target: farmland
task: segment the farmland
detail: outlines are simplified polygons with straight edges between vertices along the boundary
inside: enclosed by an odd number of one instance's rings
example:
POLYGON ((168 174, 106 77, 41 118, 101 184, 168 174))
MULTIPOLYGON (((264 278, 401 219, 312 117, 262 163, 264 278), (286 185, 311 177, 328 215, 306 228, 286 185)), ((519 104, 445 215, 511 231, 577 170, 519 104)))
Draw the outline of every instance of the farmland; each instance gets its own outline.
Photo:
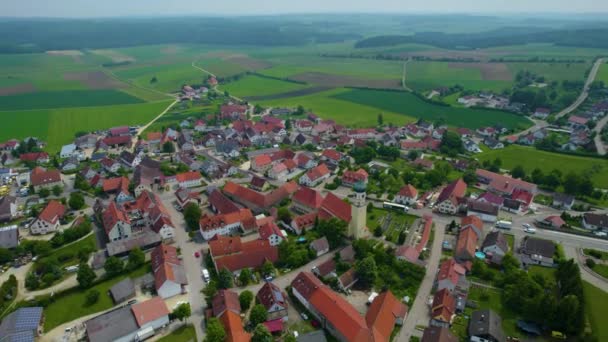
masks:
POLYGON ((608 84, 608 63, 606 63, 602 65, 601 66, 596 77, 598 81, 602 81, 606 84, 608 84))
POLYGON ((109 105, 130 104, 141 103, 145 101, 125 93, 115 90, 64 90, 66 91, 44 92, 38 92, 0 97, 0 111, 16 110, 47 109, 71 107, 92 107, 109 105))
POLYGON ((608 300, 608 294, 587 282, 583 282, 583 286, 586 308, 586 313, 590 323, 593 333, 598 339, 598 341, 604 341, 608 340, 608 327, 605 323, 605 318, 607 314, 608 300))
POLYGON ((177 63, 179 64, 146 66, 136 67, 122 68, 114 70, 113 73, 119 78, 140 87, 145 87, 164 92, 177 92, 185 84, 201 84, 205 75, 203 72, 192 67, 191 63, 177 63))
POLYGON ((294 91, 303 89, 307 87, 306 85, 292 82, 288 82, 274 79, 265 78, 254 75, 248 75, 238 80, 222 86, 222 89, 230 92, 230 93, 239 97, 262 96, 294 91))
POLYGON ((596 158, 569 155, 547 152, 528 147, 516 145, 511 145, 503 149, 487 151, 476 156, 482 161, 500 158, 502 162, 502 168, 510 170, 515 166, 522 165, 528 174, 536 168, 547 171, 558 169, 564 174, 570 172, 582 173, 589 172, 596 186, 603 188, 608 188, 608 160, 596 158))
POLYGON ((401 92, 366 90, 358 90, 358 89, 336 94, 332 97, 334 98, 371 107, 378 108, 378 111, 388 111, 398 113, 412 117, 433 121, 443 119, 447 125, 458 127, 476 128, 493 125, 499 122, 507 128, 514 128, 526 127, 530 125, 529 121, 526 118, 505 112, 492 110, 472 109, 457 108, 448 106, 442 106, 426 102, 411 93, 401 92))
POLYGON ((505 64, 493 63, 460 63, 434 62, 421 62, 415 61, 407 63, 406 72, 406 85, 411 88, 420 91, 428 90, 443 86, 452 86, 458 84, 463 85, 466 89, 479 90, 490 90, 498 92, 510 87, 512 76, 509 71, 501 67, 505 64))
POLYGON ((513 74, 515 74, 521 70, 526 70, 538 75, 546 77, 547 82, 552 81, 561 81, 565 80, 576 81, 581 81, 585 79, 585 71, 592 65, 589 63, 574 63, 570 64, 566 63, 506 63, 513 74))
POLYGON ((0 130, 0 141, 15 138, 24 138, 30 136, 36 136, 46 141, 50 152, 57 152, 63 144, 67 144, 73 139, 76 132, 104 129, 119 125, 132 125, 145 123, 155 117, 169 105, 172 101, 162 101, 138 104, 95 107, 80 107, 22 111, 18 112, 10 111, 0 112, 0 118, 3 124, 0 130))

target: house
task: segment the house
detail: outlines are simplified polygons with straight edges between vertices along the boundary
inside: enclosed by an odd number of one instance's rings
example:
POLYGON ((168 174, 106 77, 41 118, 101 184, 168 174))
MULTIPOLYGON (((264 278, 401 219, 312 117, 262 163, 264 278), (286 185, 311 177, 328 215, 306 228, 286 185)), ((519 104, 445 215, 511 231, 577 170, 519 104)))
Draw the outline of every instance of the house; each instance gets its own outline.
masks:
POLYGON ((307 170, 317 166, 318 164, 314 159, 314 158, 305 153, 301 153, 297 155, 295 159, 296 163, 299 168, 307 170))
MULTIPOLYGON (((122 257, 127 256, 132 249, 137 248, 144 250, 153 248, 159 245, 162 240, 159 234, 149 229, 143 229, 143 230, 127 238, 115 241, 111 241, 106 244, 107 255, 110 256, 122 257)), ((152 287, 153 281, 150 281, 150 287, 152 287)))
POLYGON ((463 141, 463 145, 466 151, 470 152, 471 153, 481 153, 482 151, 478 144, 476 143, 472 140, 468 139, 464 139, 463 141))
POLYGON ((108 135, 111 136, 129 136, 130 134, 130 130, 128 126, 121 126, 117 127, 114 127, 109 129, 108 131, 108 135))
POLYGON ((197 171, 188 171, 190 172, 180 173, 176 175, 176 179, 180 188, 187 188, 200 187, 203 183, 201 174, 197 171))
POLYGON ((62 181, 60 172, 57 170, 46 170, 40 167, 36 167, 31 171, 30 176, 30 183, 34 188, 36 192, 43 188, 50 189, 56 186, 64 187, 62 181))
POLYGON ((183 188, 179 188, 175 193, 176 201, 177 205, 181 208, 185 208, 188 204, 193 204, 198 206, 200 203, 200 194, 197 192, 188 190, 188 189, 183 188))
POLYGON ((299 188, 295 182, 288 182, 273 190, 267 193, 260 193, 233 182, 226 182, 223 189, 223 193, 229 198, 236 202, 241 204, 256 213, 260 213, 267 210, 281 202, 283 200, 290 197, 299 188))
POLYGON ((379 340, 384 341, 389 341, 395 326, 402 326, 407 315, 408 311, 408 307, 397 299, 392 292, 387 290, 375 297, 370 306, 365 316, 366 322, 368 326, 373 327, 380 336, 379 340))
POLYGON ((266 154, 262 154, 257 156, 252 159, 251 164, 251 169, 262 174, 267 172, 272 166, 272 161, 270 156, 266 154))
POLYGON ((499 207, 491 203, 485 201, 469 200, 467 206, 467 215, 469 216, 474 215, 479 217, 482 221, 486 222, 495 223, 498 215, 499 207))
POLYGON ((142 158, 140 153, 132 153, 128 151, 122 151, 119 158, 121 163, 125 166, 130 169, 134 169, 140 163, 142 158))
POLYGON ((537 119, 545 120, 550 114, 550 109, 541 107, 540 107, 536 109, 533 115, 534 118, 539 118, 537 119))
POLYGON ((44 152, 31 152, 29 153, 25 153, 20 155, 19 157, 21 161, 35 163, 41 164, 48 163, 50 160, 48 153, 44 152))
POLYGON ((409 184, 408 184, 404 186, 403 186, 395 197, 393 202, 405 205, 413 205, 411 204, 417 203, 416 202, 418 198, 418 193, 416 188, 409 184))
POLYGON ((113 310, 111 310, 84 322, 86 329, 86 337, 89 342, 124 341, 131 341, 136 339, 139 328, 130 306, 123 306, 113 310))
POLYGON ((329 252, 330 248, 329 243, 326 237, 322 237, 313 241, 309 244, 310 249, 314 251, 317 257, 318 257, 325 254, 329 252))
POLYGON ((520 259, 524 265, 537 265, 549 267, 554 267, 554 262, 553 257, 554 257, 556 248, 554 243, 551 241, 533 237, 525 236, 521 243, 520 252, 521 256, 520 259))
POLYGON ((231 312, 240 316, 241 312, 241 308, 239 299, 239 295, 235 292, 228 290, 220 289, 213 298, 211 302, 212 313, 214 317, 219 317, 223 316, 227 312, 231 312))
POLYGON ((135 169, 133 176, 134 190, 135 195, 138 196, 142 193, 147 190, 152 190, 153 185, 159 184, 163 176, 164 176, 160 169, 160 162, 151 159, 146 157, 142 161, 135 169))
POLYGON ((573 115, 568 118, 568 122, 569 126, 573 129, 583 129, 587 128, 587 124, 589 120, 585 118, 579 116, 573 115))
POLYGON ((114 303, 117 304, 128 300, 135 297, 136 294, 135 289, 134 281, 130 278, 126 278, 121 281, 115 284, 110 288, 109 293, 114 303))
POLYGON ((13 220, 17 215, 17 201, 15 197, 8 195, 0 198, 0 222, 7 222, 13 220))
POLYGON ((159 234, 163 240, 172 239, 174 236, 175 230, 169 214, 158 195, 149 191, 143 191, 134 202, 123 203, 123 209, 127 215, 131 218, 131 225, 138 227, 147 227, 159 234))
POLYGON ((496 194, 489 192, 485 192, 477 197, 476 201, 479 202, 483 202, 491 204, 499 208, 501 208, 502 207, 504 202, 504 198, 496 194))
POLYGON ((439 268, 436 281, 436 290, 439 291, 447 288, 450 292, 454 292, 458 289, 467 289, 469 285, 466 279, 466 269, 452 258, 451 258, 442 262, 439 268))
POLYGON ((501 342, 506 340, 505 335, 502 329, 502 318, 493 311, 489 309, 479 310, 472 313, 468 328, 468 333, 471 341, 480 342, 501 342))
POLYGON ((490 254, 493 256, 499 256, 501 260, 509 251, 509 246, 506 239, 504 234, 500 231, 491 231, 486 237, 483 242, 481 246, 481 251, 486 254, 490 254))
POLYGON ((300 187, 294 194, 292 198, 292 209, 297 212, 301 213, 305 213, 316 212, 322 206, 323 198, 319 192, 313 189, 306 187, 300 187))
POLYGON ((477 169, 476 172, 479 182, 488 185, 488 190, 497 194, 508 196, 512 195, 514 190, 518 189, 534 195, 538 192, 538 188, 536 184, 530 183, 519 179, 513 178, 489 171, 481 169, 477 169))
POLYGON ((152 328, 155 331, 159 330, 165 327, 170 323, 169 318, 170 311, 161 297, 154 297, 146 301, 134 304, 131 306, 131 310, 136 321, 140 331, 152 328))
POLYGON ((221 141, 216 143, 215 146, 216 152, 221 155, 222 155, 227 158, 238 158, 240 155, 240 147, 238 141, 232 140, 224 140, 226 141, 221 141))
POLYGON ((462 179, 458 179, 450 184, 444 188, 438 197, 436 204, 437 210, 442 213, 454 215, 458 212, 460 208, 460 204, 466 192, 467 185, 462 179))
POLYGON ((276 163, 268 172, 268 177, 277 180, 285 181, 290 171, 287 166, 286 163, 276 163))
POLYGON ((227 342, 249 342, 251 339, 251 334, 245 331, 243 327, 243 323, 241 317, 237 314, 231 311, 227 311, 225 314, 220 317, 220 322, 223 326, 226 333, 225 340, 227 342))
POLYGON ((233 202, 229 199, 219 190, 213 190, 208 197, 209 206, 214 213, 226 214, 239 211, 239 207, 233 202))
POLYGON ((288 303, 286 294, 277 286, 271 282, 266 282, 257 293, 256 297, 258 302, 265 307, 268 313, 267 321, 279 319, 287 322, 288 316, 288 303))
POLYGON ((478 236, 474 229, 470 225, 460 231, 458 237, 454 254, 454 256, 457 260, 462 262, 466 261, 470 261, 474 260, 478 238, 478 236))
POLYGON ((292 218, 291 227, 294 232, 299 235, 306 231, 308 229, 313 228, 317 218, 317 212, 311 212, 311 213, 300 215, 292 218))
POLYGON ((69 145, 64 145, 61 149, 60 154, 60 158, 63 159, 68 158, 75 157, 79 160, 83 160, 85 158, 84 157, 83 153, 78 150, 76 145, 74 144, 67 144, 69 145))
POLYGON ((572 206, 573 206, 575 201, 575 197, 574 196, 562 193, 554 193, 553 198, 552 206, 555 208, 565 210, 570 210, 572 206))
POLYGON ((582 221, 583 227, 590 230, 599 230, 608 231, 608 215, 604 214, 584 213, 582 221))
POLYGON ((54 232, 59 228, 60 224, 60 220, 64 215, 67 209, 59 202, 51 199, 39 215, 37 219, 30 225, 30 233, 35 235, 36 234, 44 234, 54 232))
POLYGON ((338 277, 338 288, 343 291, 345 292, 351 288, 359 279, 355 269, 351 268, 338 277))
POLYGON ((360 182, 364 182, 362 183, 367 184, 368 180, 368 174, 365 170, 360 168, 359 170, 355 171, 348 170, 344 171, 342 178, 342 185, 346 186, 347 187, 352 187, 355 183, 360 182))
POLYGON ((268 223, 261 225, 258 230, 261 239, 268 240, 271 246, 277 246, 286 239, 286 238, 277 225, 273 222, 268 222, 268 223))
POLYGON ((450 327, 455 316, 455 312, 456 306, 455 299, 448 289, 442 289, 444 290, 437 291, 434 296, 431 308, 431 325, 433 326, 449 328, 450 327))
POLYGON ((104 157, 100 162, 105 171, 109 172, 110 173, 116 173, 120 170, 121 166, 121 164, 117 161, 113 159, 106 157, 104 157))
POLYGON ((104 179, 102 185, 103 190, 105 193, 114 194, 116 195, 115 199, 117 203, 121 203, 134 200, 129 191, 129 178, 122 176, 124 177, 119 177, 107 179, 104 179))
POLYGON ((326 162, 331 165, 337 166, 342 159, 344 158, 342 154, 341 153, 334 149, 325 149, 322 154, 320 158, 322 161, 326 162))
POLYGON ((559 216, 548 216, 548 217, 544 219, 541 223, 552 228, 554 228, 558 229, 566 225, 566 222, 559 216))
POLYGON ((425 327, 421 341, 422 342, 459 342, 458 338, 452 334, 449 328, 433 326, 430 326, 426 328, 425 327))
POLYGON ((250 209, 238 209, 240 210, 225 214, 221 214, 213 216, 203 215, 199 221, 199 229, 204 239, 209 240, 218 235, 233 235, 242 231, 245 233, 250 232, 256 227, 255 218, 250 209))
POLYGON ((110 242, 119 240, 126 239, 130 236, 132 232, 131 225, 131 221, 125 212, 114 203, 116 202, 111 202, 106 209, 102 212, 102 221, 104 229, 108 238, 110 242))
POLYGON ((155 288, 159 296, 164 299, 169 298, 184 293, 188 282, 184 266, 179 258, 176 248, 169 245, 161 244, 154 249, 151 253, 151 261, 155 282, 155 288))
POLYGON ((328 259, 328 260, 322 263, 312 267, 311 271, 318 277, 322 279, 332 278, 336 278, 337 277, 336 270, 336 263, 334 259, 328 259))
POLYGON ((299 184, 311 187, 314 187, 321 183, 330 177, 330 172, 328 168, 325 164, 321 164, 306 172, 299 180, 299 184))
POLYGON ((279 256, 277 247, 271 246, 269 240, 254 240, 241 243, 240 237, 226 237, 218 235, 209 241, 211 256, 217 270, 225 268, 231 272, 236 273, 245 268, 256 268, 261 266, 267 261, 274 263, 278 261, 279 256))
POLYGON ((71 158, 66 159, 62 162, 60 167, 63 172, 69 172, 75 170, 79 167, 79 163, 78 159, 74 157, 69 157, 71 158))
POLYGON ((484 144, 487 146, 491 149, 500 149, 504 148, 504 144, 498 140, 494 138, 490 137, 486 137, 488 138, 484 139, 484 144))
POLYGON ((42 307, 23 307, 25 308, 20 308, 4 317, 0 325, 0 341, 5 342, 19 341, 28 342, 33 342, 42 334, 44 318, 42 307))
POLYGON ((244 117, 248 109, 246 105, 226 104, 228 105, 222 105, 220 108, 220 115, 221 119, 234 120, 236 120, 244 117))
POLYGON ((13 226, 0 227, 0 248, 9 249, 16 248, 19 244, 19 230, 17 225, 11 225, 13 226))

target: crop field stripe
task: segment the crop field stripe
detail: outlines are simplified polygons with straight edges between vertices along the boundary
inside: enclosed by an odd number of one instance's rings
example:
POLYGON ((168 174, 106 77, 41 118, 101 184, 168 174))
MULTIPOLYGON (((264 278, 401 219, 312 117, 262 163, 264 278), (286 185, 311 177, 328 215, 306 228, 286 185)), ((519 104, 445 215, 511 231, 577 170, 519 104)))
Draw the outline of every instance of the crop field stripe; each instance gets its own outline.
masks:
POLYGON ((291 82, 261 77, 254 75, 248 75, 238 80, 222 85, 222 89, 228 91, 232 94, 241 97, 248 97, 252 96, 257 97, 266 96, 281 93, 299 91, 308 87, 306 84, 302 84, 291 82))
POLYGON ((66 91, 46 92, 39 92, 6 96, 0 96, 0 111, 38 109, 48 109, 74 107, 93 107, 109 105, 142 103, 144 101, 128 94, 115 90, 64 90, 66 91))

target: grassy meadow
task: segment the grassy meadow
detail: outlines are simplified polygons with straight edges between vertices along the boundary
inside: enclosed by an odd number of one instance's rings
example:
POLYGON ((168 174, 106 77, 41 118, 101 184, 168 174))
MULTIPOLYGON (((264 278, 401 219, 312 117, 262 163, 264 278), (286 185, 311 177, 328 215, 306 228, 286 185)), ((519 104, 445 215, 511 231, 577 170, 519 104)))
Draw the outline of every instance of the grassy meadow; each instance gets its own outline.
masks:
POLYGON ((493 160, 500 157, 502 164, 502 168, 509 170, 518 165, 524 166, 525 171, 531 173, 536 167, 548 172, 554 169, 558 169, 563 173, 573 172, 580 173, 588 172, 592 174, 591 177, 597 187, 608 188, 608 160, 604 159, 578 156, 569 155, 538 150, 532 147, 516 145, 511 145, 503 149, 492 150, 476 155, 480 161, 493 160))
POLYGON ((222 84, 222 89, 227 91, 234 95, 239 97, 258 96, 262 96, 283 93, 303 89, 308 87, 307 85, 261 77, 254 75, 248 75, 236 81, 223 85, 222 84))
POLYGON ((0 111, 16 110, 47 109, 71 107, 91 107, 122 104, 130 104, 143 103, 144 101, 127 93, 115 90, 63 90, 65 91, 43 92, 38 92, 8 96, 0 96, 0 111))
POLYGON ((607 309, 608 307, 608 293, 604 292, 600 289, 585 281, 583 281, 583 290, 585 298, 586 312, 592 330, 599 341, 608 341, 608 327, 605 320, 608 313, 607 309))

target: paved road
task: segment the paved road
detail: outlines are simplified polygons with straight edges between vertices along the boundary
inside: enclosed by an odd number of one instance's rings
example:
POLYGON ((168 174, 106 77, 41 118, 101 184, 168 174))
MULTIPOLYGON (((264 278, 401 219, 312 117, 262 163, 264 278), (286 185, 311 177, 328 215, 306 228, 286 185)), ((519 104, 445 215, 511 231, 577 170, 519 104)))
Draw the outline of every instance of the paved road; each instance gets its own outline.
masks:
POLYGON ((608 281, 600 276, 596 274, 585 265, 585 259, 580 253, 578 249, 569 246, 563 248, 567 258, 571 258, 575 260, 579 265, 581 271, 581 275, 582 279, 590 283, 596 287, 608 293, 608 281))
POLYGON ((600 155, 606 155, 606 146, 602 140, 601 138, 601 134, 602 130, 604 127, 608 122, 608 115, 607 115, 599 121, 593 131, 596 133, 594 140, 597 152, 600 155))
POLYGON ((445 225, 452 221, 444 217, 434 215, 433 221, 435 224, 435 230, 433 243, 427 265, 426 272, 413 304, 410 308, 408 315, 401 330, 397 340, 404 342, 408 342, 412 335, 419 335, 419 331, 415 329, 417 325, 428 325, 430 317, 429 308, 427 304, 427 300, 431 293, 441 257, 442 245, 445 234, 445 225))
MULTIPOLYGON (((555 115, 556 119, 562 117, 570 113, 578 108, 586 99, 588 97, 590 85, 594 82, 597 74, 601 65, 604 63, 604 59, 601 58, 596 61, 591 69, 584 86, 578 98, 569 106, 555 115)), ((518 137, 537 130, 548 127, 549 125, 546 121, 535 121, 535 125, 528 129, 513 135, 518 137)))
POLYGON ((178 212, 173 206, 174 196, 172 190, 159 195, 164 205, 168 210, 175 228, 175 245, 181 248, 181 252, 183 257, 182 262, 183 262, 188 280, 188 287, 189 291, 188 296, 191 307, 192 314, 189 321, 194 325, 196 332, 199 341, 204 339, 205 335, 204 316, 204 310, 206 307, 206 302, 203 295, 200 291, 206 286, 202 278, 202 274, 201 269, 203 256, 196 258, 193 253, 201 250, 203 245, 191 241, 186 230, 186 225, 182 213, 178 212))

